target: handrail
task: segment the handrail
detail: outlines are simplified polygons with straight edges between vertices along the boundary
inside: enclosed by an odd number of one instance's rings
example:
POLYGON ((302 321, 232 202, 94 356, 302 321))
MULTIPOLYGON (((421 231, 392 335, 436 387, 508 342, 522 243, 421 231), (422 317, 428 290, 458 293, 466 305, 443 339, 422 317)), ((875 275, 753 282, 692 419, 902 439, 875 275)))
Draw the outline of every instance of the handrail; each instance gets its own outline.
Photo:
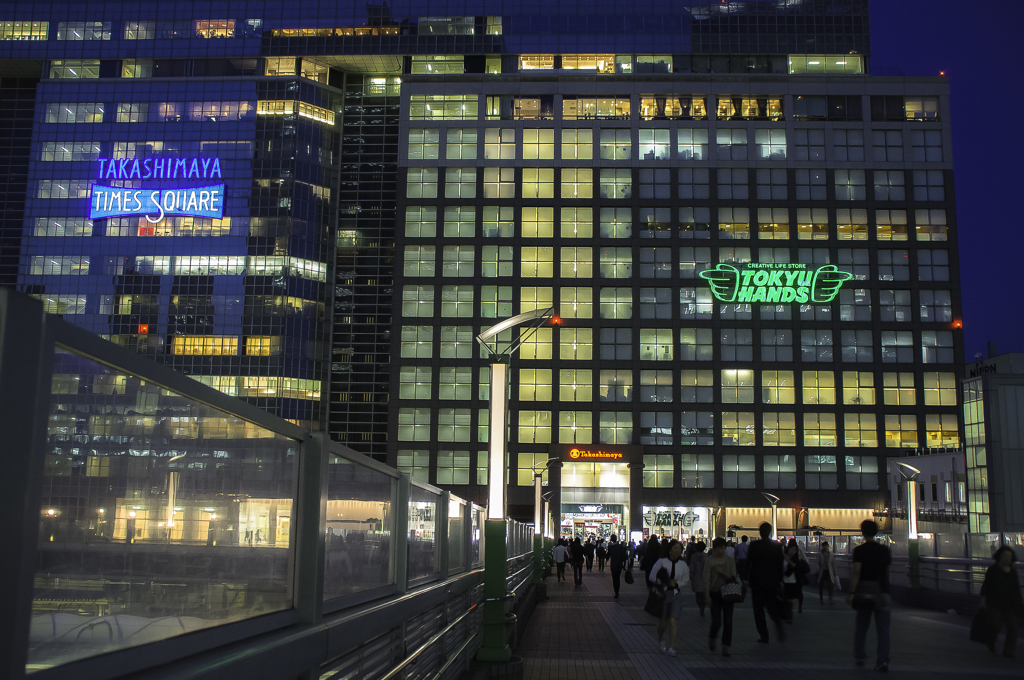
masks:
POLYGON ((432 680, 437 680, 441 678, 451 665, 481 633, 477 630, 460 646, 458 650, 454 652, 442 667, 432 676, 432 680))
POLYGON ((469 615, 478 605, 474 604, 448 625, 442 630, 437 633, 415 651, 404 659, 401 663, 386 674, 381 680, 390 680, 394 677, 414 660, 431 645, 452 629, 456 625, 469 615))

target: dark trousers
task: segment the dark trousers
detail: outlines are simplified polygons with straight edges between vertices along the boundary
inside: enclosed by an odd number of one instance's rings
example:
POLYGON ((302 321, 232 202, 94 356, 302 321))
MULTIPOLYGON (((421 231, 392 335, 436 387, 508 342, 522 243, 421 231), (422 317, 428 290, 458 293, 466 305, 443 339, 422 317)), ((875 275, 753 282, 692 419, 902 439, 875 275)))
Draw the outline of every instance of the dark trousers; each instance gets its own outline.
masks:
POLYGON ((586 567, 588 571, 592 570, 593 562, 594 559, 593 556, 586 556, 586 567))
POLYGON ((756 628, 761 640, 767 641, 769 638, 766 617, 766 609, 768 615, 779 629, 781 634, 780 619, 777 594, 774 590, 756 589, 751 589, 752 605, 756 628))
POLYGON ((722 643, 725 647, 731 645, 732 640, 733 618, 734 602, 725 602, 720 591, 712 591, 710 594, 711 616, 711 623, 709 633, 709 637, 714 640, 717 636, 718 632, 720 626, 724 625, 722 632, 722 643))
POLYGON ((577 562, 572 562, 574 581, 575 585, 581 585, 582 581, 583 567, 583 561, 577 562))
POLYGON ((621 569, 617 570, 612 569, 611 572, 613 584, 613 587, 615 595, 619 595, 620 585, 620 581, 621 569))
POLYGON ((556 562, 557 574, 557 581, 565 581, 565 570, 566 562, 556 562))
POLYGON ((818 577, 819 593, 819 599, 823 601, 824 590, 827 589, 829 594, 830 602, 833 598, 834 585, 831 573, 828 569, 822 569, 819 573, 818 577))
POLYGON ((707 605, 707 601, 705 598, 705 593, 701 592, 695 592, 695 601, 702 616, 707 605))
POLYGON ((602 556, 599 556, 598 559, 599 566, 599 570, 604 570, 606 558, 602 556))
POLYGON ((1004 607, 998 608, 987 605, 986 608, 988 615, 990 627, 993 634, 992 641, 995 642, 1002 625, 1006 625, 1006 634, 1004 644, 1004 653, 1013 654, 1015 651, 1018 634, 1018 620, 1012 607, 1004 607))
POLYGON ((866 658, 865 648, 867 632, 873 617, 875 622, 877 637, 876 664, 888 664, 891 642, 890 628, 891 620, 891 598, 889 594, 882 594, 879 606, 875 609, 865 609, 857 610, 855 624, 854 654, 855 659, 862 660, 866 658))

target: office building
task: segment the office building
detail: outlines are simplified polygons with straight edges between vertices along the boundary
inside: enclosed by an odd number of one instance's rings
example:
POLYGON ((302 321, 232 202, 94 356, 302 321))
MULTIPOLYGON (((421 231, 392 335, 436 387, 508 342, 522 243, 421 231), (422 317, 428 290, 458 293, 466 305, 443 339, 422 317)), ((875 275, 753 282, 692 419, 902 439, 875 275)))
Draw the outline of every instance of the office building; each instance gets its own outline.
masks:
POLYGON ((31 146, 7 145, 2 274, 67 318, 198 378, 478 502, 485 500, 489 364, 473 337, 505 317, 552 306, 561 320, 529 337, 511 364, 509 504, 513 517, 532 518, 532 474, 541 470, 567 525, 690 533, 753 528, 769 511, 763 492, 778 496, 783 529, 848 529, 887 506, 885 459, 919 447, 959 446, 957 382, 963 364, 948 95, 946 79, 872 76, 866 0, 727 2, 692 1, 597 5, 470 2, 153 4, 86 2, 71 6, 5 2, 0 19, 0 59, 3 115, 31 131, 31 146))

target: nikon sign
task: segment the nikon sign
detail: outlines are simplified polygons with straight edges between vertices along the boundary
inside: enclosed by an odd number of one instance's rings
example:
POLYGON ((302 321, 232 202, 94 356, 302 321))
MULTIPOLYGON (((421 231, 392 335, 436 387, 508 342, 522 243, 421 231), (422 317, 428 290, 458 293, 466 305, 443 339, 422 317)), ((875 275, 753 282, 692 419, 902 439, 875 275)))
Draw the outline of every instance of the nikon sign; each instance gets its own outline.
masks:
POLYGON ((852 278, 852 274, 841 271, 834 265, 826 265, 813 269, 798 263, 778 264, 746 264, 742 265, 720 264, 715 268, 700 272, 699 276, 709 282, 713 296, 725 303, 801 303, 826 304, 833 301, 843 283, 852 278))

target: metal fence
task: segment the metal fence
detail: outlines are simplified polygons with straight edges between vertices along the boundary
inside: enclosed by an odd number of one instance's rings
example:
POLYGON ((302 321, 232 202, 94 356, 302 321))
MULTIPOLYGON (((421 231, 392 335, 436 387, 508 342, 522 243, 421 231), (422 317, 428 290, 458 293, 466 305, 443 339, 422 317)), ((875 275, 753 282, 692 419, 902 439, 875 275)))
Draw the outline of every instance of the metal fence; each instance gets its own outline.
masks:
MULTIPOLYGON (((454 678, 461 674, 479 643, 484 509, 406 475, 43 312, 40 302, 0 289, 0 410, 5 468, 0 478, 0 507, 13 539, 0 556, 0 677, 176 677, 454 678)), ((525 532, 513 524, 508 537, 518 561, 527 551, 525 532)))

